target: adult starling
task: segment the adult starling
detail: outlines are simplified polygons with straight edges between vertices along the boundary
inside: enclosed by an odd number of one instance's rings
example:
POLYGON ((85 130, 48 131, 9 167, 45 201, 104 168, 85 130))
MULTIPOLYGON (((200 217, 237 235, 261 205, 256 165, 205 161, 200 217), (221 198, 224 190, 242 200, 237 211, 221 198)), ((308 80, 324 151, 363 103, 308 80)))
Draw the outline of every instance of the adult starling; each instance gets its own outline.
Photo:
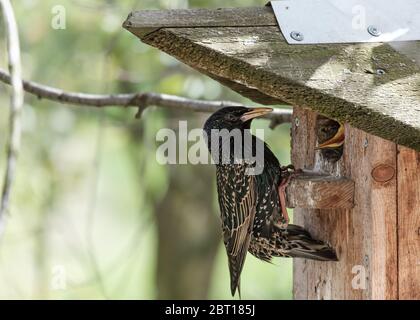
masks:
POLYGON ((286 209, 284 191, 288 181, 286 170, 282 169, 276 157, 264 142, 253 135, 251 141, 244 139, 239 143, 243 150, 258 151, 257 144, 261 143, 263 147, 263 168, 259 174, 250 174, 250 169, 257 165, 248 159, 244 152, 234 153, 237 142, 231 135, 226 140, 226 134, 240 131, 244 137, 250 128, 251 121, 255 118, 271 112, 272 108, 225 107, 212 114, 204 125, 204 129, 208 147, 216 164, 216 171, 218 198, 220 208, 224 243, 227 251, 230 274, 232 296, 240 286, 240 276, 244 263, 246 255, 248 251, 259 259, 269 262, 272 257, 298 257, 324 261, 336 261, 337 257, 333 249, 323 242, 313 239, 309 233, 300 226, 288 224, 288 217, 286 209), (230 146, 226 157, 226 145, 230 146))

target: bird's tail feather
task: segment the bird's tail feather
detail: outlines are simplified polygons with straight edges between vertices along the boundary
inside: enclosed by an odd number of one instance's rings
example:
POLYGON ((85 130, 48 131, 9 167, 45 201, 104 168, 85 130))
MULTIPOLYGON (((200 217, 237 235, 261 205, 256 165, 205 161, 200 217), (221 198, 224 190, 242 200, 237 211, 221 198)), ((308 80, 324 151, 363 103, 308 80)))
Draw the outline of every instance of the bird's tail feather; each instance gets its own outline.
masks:
POLYGON ((294 257, 304 258, 321 261, 338 261, 338 259, 334 250, 334 249, 327 244, 321 241, 317 240, 312 237, 308 231, 297 225, 289 224, 287 229, 280 229, 280 231, 283 235, 288 244, 287 256, 294 257))
POLYGON ((247 236, 245 243, 239 250, 236 254, 232 254, 231 248, 227 248, 228 260, 230 274, 231 284, 231 290, 232 296, 234 296, 237 288, 239 293, 240 298, 240 276, 243 268, 247 253, 251 237, 247 236))
POLYGON ((228 256, 228 261, 230 274, 231 286, 231 293, 233 297, 236 293, 236 289, 238 289, 239 295, 240 297, 240 284, 241 264, 237 262, 238 257, 236 256, 228 256))

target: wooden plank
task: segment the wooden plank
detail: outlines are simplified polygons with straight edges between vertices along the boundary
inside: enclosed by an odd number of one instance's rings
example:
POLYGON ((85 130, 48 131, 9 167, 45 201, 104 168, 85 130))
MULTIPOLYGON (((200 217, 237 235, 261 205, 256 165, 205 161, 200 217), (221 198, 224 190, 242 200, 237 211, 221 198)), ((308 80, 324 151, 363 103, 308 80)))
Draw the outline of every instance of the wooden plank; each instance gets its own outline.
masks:
POLYGON ((407 148, 399 147, 398 162, 398 221, 399 267, 399 299, 411 299, 420 300, 420 154, 407 148))
POLYGON ((277 23, 270 7, 256 7, 254 8, 240 8, 206 9, 183 9, 167 10, 163 11, 159 10, 151 10, 137 11, 130 13, 123 25, 123 27, 137 35, 142 36, 160 28, 203 27, 225 27, 262 26, 277 26, 277 23))
MULTIPOLYGON (((347 217, 347 211, 343 210, 317 210, 298 208, 294 208, 293 223, 304 226, 316 238, 329 242, 336 248, 340 261, 335 263, 331 262, 322 263, 303 259, 294 259, 294 299, 325 299, 344 298, 345 287, 344 286, 345 281, 334 281, 335 294, 332 288, 332 280, 338 280, 339 269, 344 263, 340 248, 335 240, 336 234, 340 232, 339 228, 340 224, 344 219, 343 215, 347 217), (334 227, 327 231, 326 229, 337 220, 337 222, 334 227), (325 232, 322 231, 325 227, 325 232)), ((317 138, 315 134, 317 123, 317 117, 316 113, 300 108, 294 108, 294 112, 292 124, 292 163, 298 168, 313 170, 315 167, 315 147, 317 144, 317 138)), ((337 170, 341 168, 341 164, 337 164, 337 170)), ((317 168, 318 171, 323 168, 317 168)), ((332 172, 335 170, 327 170, 332 172)))
POLYGON ((321 209, 352 208, 353 206, 354 194, 354 182, 346 178, 340 178, 329 176, 318 176, 302 175, 292 179, 286 190, 287 203, 288 207, 293 208, 297 207, 302 208, 321 209))
POLYGON ((336 162, 328 161, 314 148, 317 144, 317 113, 295 107, 292 131, 292 163, 297 167, 303 167, 307 169, 314 169, 334 175, 347 177, 355 182, 354 208, 345 210, 315 210, 298 208, 294 209, 294 223, 302 225, 310 231, 313 236, 329 242, 336 248, 340 261, 336 263, 328 263, 299 259, 294 260, 294 295, 296 299, 395 299, 398 295, 397 247, 396 226, 397 222, 396 167, 396 145, 390 142, 346 125, 346 136, 343 157, 336 162), (377 174, 377 166, 388 166, 394 169, 394 175, 377 174), (383 176, 388 176, 385 182, 383 176))
MULTIPOLYGON (((178 25, 174 28, 165 27, 145 36, 139 36, 143 41, 164 51, 196 69, 211 75, 215 78, 225 79, 239 84, 238 88, 248 87, 253 91, 247 96, 257 101, 269 96, 292 105, 308 108, 332 118, 352 125, 365 131, 420 151, 420 112, 419 103, 420 67, 414 60, 420 50, 420 41, 398 46, 398 51, 388 44, 375 43, 363 44, 305 45, 291 45, 287 44, 277 26, 246 26, 247 18, 241 18, 240 9, 206 11, 206 21, 192 24, 186 23, 184 28, 178 25), (220 26, 224 21, 210 22, 221 17, 232 24, 220 26), (405 55, 399 52, 403 47, 405 55)), ((265 15, 274 17, 269 8, 263 8, 265 15)), ((165 21, 159 21, 157 25, 161 27, 168 25, 165 21)), ((129 28, 134 34, 141 29, 129 28)), ((193 11, 187 11, 191 13, 190 19, 194 21, 193 11)), ((249 9, 248 15, 252 15, 252 11, 258 9, 249 9)), ((184 12, 179 17, 183 17, 188 13, 184 12)))
POLYGON ((360 204, 352 210, 351 215, 360 215, 363 229, 362 237, 365 250, 365 263, 367 267, 369 279, 368 284, 368 299, 398 299, 398 271, 397 232, 396 228, 397 222, 397 177, 396 172, 397 168, 396 159, 397 149, 395 143, 367 134, 361 130, 353 129, 352 132, 354 136, 349 138, 346 147, 347 160, 345 165, 347 169, 346 174, 354 178, 359 190, 355 193, 355 200, 360 204))

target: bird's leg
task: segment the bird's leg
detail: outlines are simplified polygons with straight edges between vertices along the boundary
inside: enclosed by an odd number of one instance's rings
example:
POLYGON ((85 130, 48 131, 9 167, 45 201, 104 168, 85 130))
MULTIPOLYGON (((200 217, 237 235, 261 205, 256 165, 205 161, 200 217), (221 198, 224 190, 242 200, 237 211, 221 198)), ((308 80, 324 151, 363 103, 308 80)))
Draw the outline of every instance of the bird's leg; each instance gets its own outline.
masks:
POLYGON ((287 166, 281 167, 281 171, 284 175, 284 180, 283 178, 278 188, 278 191, 281 209, 283 219, 282 223, 286 228, 289 222, 289 217, 288 212, 286 206, 286 195, 285 191, 292 178, 293 178, 302 173, 303 171, 300 169, 295 169, 293 165, 289 165, 287 166))
POLYGON ((289 217, 286 206, 286 201, 285 190, 290 181, 291 177, 290 174, 287 178, 283 179, 278 188, 279 197, 282 215, 283 219, 282 224, 285 226, 286 228, 289 222, 289 217))

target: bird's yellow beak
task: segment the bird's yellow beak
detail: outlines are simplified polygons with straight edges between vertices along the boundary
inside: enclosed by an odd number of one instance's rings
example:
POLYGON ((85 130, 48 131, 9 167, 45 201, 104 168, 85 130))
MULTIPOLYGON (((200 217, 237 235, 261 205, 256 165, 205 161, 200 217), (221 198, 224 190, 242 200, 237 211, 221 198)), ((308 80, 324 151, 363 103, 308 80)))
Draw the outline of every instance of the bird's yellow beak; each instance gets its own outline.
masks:
POLYGON ((326 149, 334 149, 338 148, 344 144, 345 136, 345 128, 343 124, 340 124, 340 126, 338 130, 334 136, 330 139, 321 144, 317 147, 316 146, 315 150, 326 149))
POLYGON ((264 115, 269 113, 273 111, 273 109, 271 108, 254 108, 249 111, 243 114, 240 119, 241 119, 242 122, 246 122, 250 120, 264 115))

